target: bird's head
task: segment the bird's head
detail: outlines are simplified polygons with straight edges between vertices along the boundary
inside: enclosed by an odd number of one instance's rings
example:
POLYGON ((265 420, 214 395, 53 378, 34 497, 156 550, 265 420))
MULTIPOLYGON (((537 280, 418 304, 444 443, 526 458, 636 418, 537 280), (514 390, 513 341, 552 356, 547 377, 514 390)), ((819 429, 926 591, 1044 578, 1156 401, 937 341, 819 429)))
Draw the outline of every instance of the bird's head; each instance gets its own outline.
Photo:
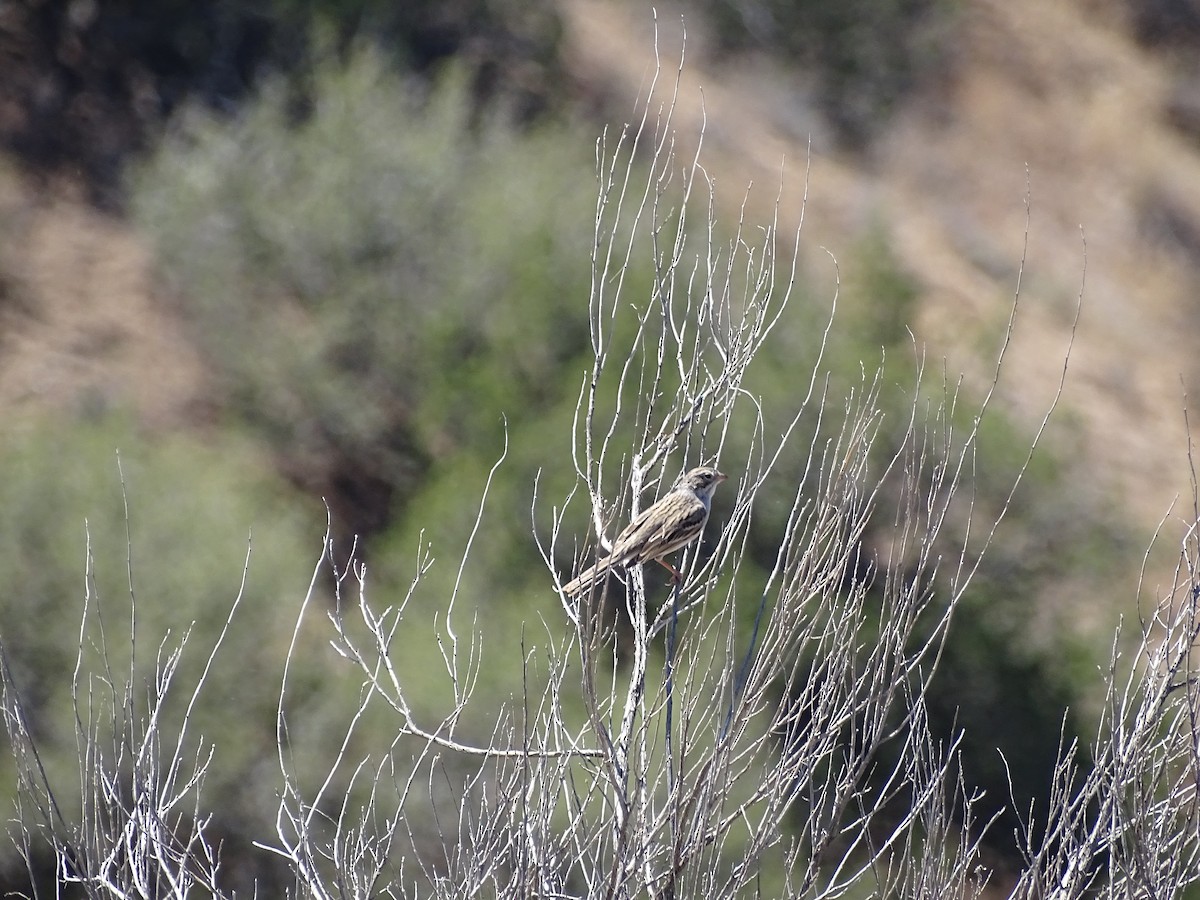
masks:
POLYGON ((707 504, 717 485, 726 480, 727 476, 711 466, 701 466, 688 471, 681 482, 707 504))

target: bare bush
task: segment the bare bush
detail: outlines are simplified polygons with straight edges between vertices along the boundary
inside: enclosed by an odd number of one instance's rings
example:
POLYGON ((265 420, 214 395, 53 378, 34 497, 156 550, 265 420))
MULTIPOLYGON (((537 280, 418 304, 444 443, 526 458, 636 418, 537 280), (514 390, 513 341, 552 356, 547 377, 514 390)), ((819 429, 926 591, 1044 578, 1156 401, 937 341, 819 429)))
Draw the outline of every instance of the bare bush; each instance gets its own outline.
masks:
MULTIPOLYGON (((506 653, 520 660, 522 691, 500 709, 479 697, 486 680, 487 606, 461 589, 473 544, 498 524, 486 501, 504 460, 493 467, 452 589, 432 624, 410 615, 434 561, 427 545, 419 547, 407 595, 378 602, 362 565, 338 570, 328 544, 296 620, 294 642, 319 617, 321 580, 332 573, 338 603, 329 617, 333 646, 362 677, 358 703, 345 711, 338 751, 315 779, 298 758, 292 670, 284 671, 276 726, 280 785, 275 834, 258 845, 288 865, 297 897, 703 897, 980 896, 990 883, 977 845, 989 822, 975 820, 978 799, 958 772, 956 743, 932 735, 924 704, 950 626, 1007 505, 988 521, 976 521, 970 480, 980 420, 988 413, 991 391, 963 418, 966 393, 951 382, 929 390, 918 351, 908 409, 881 408, 881 374, 867 371, 845 396, 834 395, 820 357, 796 379, 792 409, 778 420, 752 389, 756 362, 794 301, 800 233, 742 222, 728 242, 717 236, 712 189, 697 158, 680 160, 672 126, 674 95, 654 81, 639 123, 598 143, 599 183, 589 316, 594 364, 581 381, 574 440, 575 492, 551 499, 533 487, 532 527, 559 602, 506 653), (733 500, 685 556, 666 598, 639 565, 607 580, 578 602, 564 594, 556 561, 571 553, 586 566, 653 490, 700 461, 718 463, 733 476, 733 500), (415 699, 400 662, 416 641, 436 644, 448 705, 432 717, 415 699), (786 508, 773 566, 762 581, 746 573, 747 533, 757 509, 786 508), (651 254, 657 276, 652 297, 627 295, 623 275, 637 254, 651 254), (362 752, 357 739, 366 719, 381 709, 390 717, 393 741, 362 752), (587 516, 597 536, 595 552, 575 553, 575 525, 587 516), (876 447, 885 417, 904 420, 882 457, 876 447), (883 521, 890 540, 882 549, 863 542, 868 524, 883 521)), ((1188 537, 1175 589, 1139 624, 1144 636, 1135 661, 1113 652, 1105 717, 1092 748, 1095 770, 1077 773, 1073 746, 1064 746, 1044 830, 1028 822, 1025 865, 1012 896, 1176 896, 1196 878, 1196 685, 1189 666, 1199 621, 1194 536, 1188 537)), ((42 771, 12 677, 5 676, 6 722, 24 774, 17 840, 49 836, 64 876, 96 896, 180 896, 221 892, 220 869, 200 798, 207 751, 163 742, 154 713, 170 690, 174 651, 164 651, 141 716, 131 716, 134 679, 110 674, 111 746, 76 704, 82 778, 92 787, 79 818, 55 806, 52 776, 42 771)))
MULTIPOLYGON (((385 702, 399 720, 397 747, 411 748, 402 767, 392 754, 361 774, 375 789, 384 779, 400 787, 396 813, 325 816, 323 790, 304 795, 281 756, 286 781, 277 846, 315 897, 403 890, 404 878, 386 874, 388 853, 403 859, 420 896, 467 896, 837 896, 853 889, 882 889, 929 896, 970 896, 981 890, 971 798, 958 777, 954 745, 940 746, 927 729, 923 699, 950 622, 996 523, 980 528, 982 547, 961 545, 947 558, 942 533, 953 506, 970 523, 970 498, 961 498, 986 400, 964 433, 954 423, 959 388, 948 385, 934 398, 914 389, 902 440, 878 469, 871 451, 885 413, 879 404, 880 373, 869 375, 844 399, 831 397, 820 360, 798 380, 789 418, 772 422, 748 385, 756 359, 793 300, 800 234, 742 224, 727 244, 715 235, 712 189, 696 159, 680 162, 671 125, 673 97, 661 101, 654 85, 639 124, 601 142, 590 318, 594 364, 582 383, 576 419, 577 492, 556 504, 539 541, 551 580, 577 496, 586 495, 598 535, 639 512, 643 492, 692 464, 718 460, 737 475, 733 509, 704 544, 687 550, 686 577, 658 609, 641 567, 630 568, 623 591, 610 579, 578 603, 560 590, 561 616, 543 622, 541 640, 523 647, 524 691, 480 741, 469 738, 486 632, 477 621, 462 625, 456 586, 431 634, 415 637, 405 613, 431 559, 420 556, 408 598, 380 609, 371 602, 363 569, 339 574, 346 614, 334 617, 338 648, 365 674, 362 704, 385 702), (437 721, 422 722, 395 662, 412 640, 436 640, 453 703, 437 721), (764 585, 747 598, 739 577, 750 518, 764 498, 791 505, 774 565, 764 585), (622 277, 636 254, 650 252, 657 275, 653 297, 627 297, 622 277), (861 536, 878 515, 892 522, 888 558, 868 560, 861 536), (618 639, 608 612, 619 593, 633 633, 631 647, 618 639), (796 456, 805 461, 799 480, 784 481, 778 463, 796 456), (806 447, 791 444, 804 418, 819 420, 806 447), (349 859, 371 877, 349 886, 345 873, 349 859), (934 590, 934 577, 945 567, 948 595, 934 590)), ((490 527, 482 502, 475 531, 490 527)), ((535 491, 534 521, 546 501, 535 491)))
MULTIPOLYGON (((215 645, 209 649, 201 674, 191 686, 178 680, 179 668, 191 634, 165 635, 156 652, 149 684, 142 681, 135 645, 130 641, 127 668, 115 667, 106 627, 95 598, 90 541, 87 555, 86 594, 71 692, 74 735, 78 750, 78 784, 72 791, 57 781, 65 773, 48 771, 10 668, 8 650, 0 645, 3 674, 3 714, 18 770, 16 826, 10 833, 33 875, 38 852, 48 844, 57 859, 57 879, 62 887, 75 886, 92 898, 220 896, 218 843, 208 831, 211 814, 200 801, 213 750, 211 739, 193 733, 190 717, 241 600, 240 592, 215 645), (61 797, 78 795, 79 808, 63 809, 61 797), (183 695, 183 705, 172 710, 167 704, 183 695)), ((131 600, 129 634, 136 633, 137 603, 131 600)))

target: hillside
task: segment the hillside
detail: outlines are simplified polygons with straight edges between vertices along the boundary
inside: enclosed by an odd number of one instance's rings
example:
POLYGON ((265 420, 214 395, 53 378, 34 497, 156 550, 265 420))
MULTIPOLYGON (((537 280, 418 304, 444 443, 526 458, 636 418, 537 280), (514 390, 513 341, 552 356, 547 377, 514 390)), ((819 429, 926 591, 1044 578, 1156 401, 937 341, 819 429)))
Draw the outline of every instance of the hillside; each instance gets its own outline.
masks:
MULTIPOLYGON (((934 357, 983 381, 990 375, 976 341, 1004 321, 1015 289, 1028 217, 1028 241, 1017 336, 1009 356, 1003 400, 1032 424, 1040 419, 1055 388, 1087 259, 1083 308, 1064 398, 1072 427, 1097 476, 1149 529, 1188 488, 1183 410, 1196 373, 1190 346, 1200 224, 1200 149, 1173 107, 1182 89, 1169 56, 1138 45, 1123 15, 1088 2, 1053 4, 975 0, 967 5, 952 81, 928 86, 890 123, 867 158, 834 152, 804 87, 770 60, 744 55, 716 60, 706 52, 703 29, 689 22, 688 52, 674 121, 683 140, 696 137, 704 114, 706 164, 724 201, 735 204, 752 182, 751 202, 768 207, 781 180, 780 215, 796 220, 806 191, 804 244, 819 271, 821 246, 840 257, 866 227, 882 222, 905 267, 923 287, 919 333, 934 357)), ((90 209, 69 186, 24 181, 11 169, 0 170, 0 203, 6 235, 5 350, 0 367, 0 401, 14 411, 30 406, 134 405, 151 425, 187 427, 205 408, 199 365, 155 293, 147 252, 128 225, 90 209)), ((575 78, 614 115, 628 114, 653 70, 653 20, 634 4, 565 0, 569 65, 575 78)), ((663 13, 657 28, 669 79, 680 47, 679 19, 663 13)))
POLYGON ((0 224, 5 240, 0 256, 6 281, 0 282, 0 314, 4 325, 0 361, 0 405, 7 409, 10 420, 32 411, 99 412, 133 406, 146 425, 153 428, 189 427, 203 423, 203 402, 199 362, 173 319, 156 297, 149 250, 129 226, 58 189, 40 190, 8 169, 0 169, 0 224))
MULTIPOLYGON (((919 333, 932 356, 986 384, 991 350, 976 343, 984 333, 994 337, 1008 313, 1025 251, 1018 329, 1006 368, 1003 401, 1033 426, 1041 419, 1058 384, 1076 303, 1086 271, 1086 288, 1059 427, 1072 429, 1097 477, 1149 529, 1166 513, 1175 497, 1189 494, 1183 410, 1195 380, 1191 308, 1198 280, 1196 235, 1200 233, 1200 145, 1173 123, 1170 113, 1177 88, 1170 58, 1139 46, 1122 16, 1087 2, 1053 4, 975 0, 967 5, 953 81, 929 86, 890 124, 867 160, 832 153, 802 88, 762 58, 706 61, 701 34, 690 49, 676 119, 681 135, 697 135, 706 116, 705 157, 725 199, 736 202, 751 181, 759 204, 770 204, 783 172, 782 215, 796 220, 805 190, 804 244, 843 256, 859 231, 881 221, 908 269, 923 287, 919 333)), ((606 83, 609 96, 633 97, 650 74, 650 56, 633 60, 622 48, 651 45, 653 32, 640 12, 592 0, 569 2, 576 59, 586 81, 606 83)), ((677 59, 678 22, 664 15, 660 28, 665 59, 677 59)))
MULTIPOLYGON (((690 160, 700 134, 720 216, 758 222, 776 213, 785 234, 803 223, 797 296, 762 384, 788 402, 840 278, 842 330, 864 321, 866 337, 829 351, 832 415, 848 378, 873 371, 880 342, 861 306, 895 304, 880 411, 864 434, 910 400, 913 367, 967 382, 959 415, 989 389, 1015 295, 1020 306, 985 438, 981 431, 971 491, 945 519, 953 546, 915 539, 934 561, 925 600, 942 598, 943 551, 970 565, 1028 447, 1056 395, 1070 345, 1065 385, 1038 456, 938 652, 938 686, 920 698, 939 741, 962 728, 965 781, 997 803, 1040 797, 1063 734, 1094 735, 1098 659, 1112 648, 1113 623, 1135 606, 1141 551, 1168 517, 1147 567, 1143 599, 1165 595, 1192 505, 1185 414, 1198 373, 1191 348, 1200 261, 1200 139, 1184 57, 1167 43, 1151 44, 1120 0, 960 0, 947 64, 915 87, 865 144, 849 150, 822 112, 818 88, 777 56, 721 43, 693 16, 684 41, 678 12, 613 0, 561 0, 567 125, 529 130, 520 116, 475 117, 478 86, 454 68, 444 80, 400 79, 379 47, 321 58, 300 114, 281 79, 233 112, 192 110, 171 120, 166 152, 139 169, 129 205, 100 202, 81 171, 0 161, 0 402, 15 438, 8 528, 14 581, 5 628, 27 627, 31 681, 66 689, 71 660, 45 675, 34 639, 62 654, 78 639, 78 520, 119 543, 98 554, 97 597, 126 604, 125 578, 142 564, 168 573, 144 605, 165 617, 214 615, 241 568, 243 527, 253 534, 256 627, 237 631, 273 693, 297 590, 295 561, 318 553, 324 498, 338 550, 362 533, 373 586, 388 604, 407 588, 414 546, 444 554, 404 622, 440 626, 442 597, 463 598, 498 649, 524 646, 530 621, 561 622, 543 563, 565 571, 585 552, 588 502, 568 461, 578 372, 592 363, 583 307, 588 288, 590 135, 639 115, 651 79, 670 97, 684 43, 687 54, 670 114, 681 160, 690 160), (528 536, 530 484, 543 508, 567 494, 560 544, 539 560, 528 536), (502 452, 505 477, 492 483, 485 513, 522 526, 484 529, 470 567, 445 566, 485 516, 475 497, 502 452), (126 500, 105 481, 115 442, 128 440, 148 475, 126 500), (204 556, 216 536, 236 541, 234 563, 204 556), (882 286, 860 276, 874 253, 892 281, 882 286), (913 355, 900 327, 912 302, 913 355), (274 555, 259 548, 284 531, 274 555)), ((846 568, 824 588, 794 593, 808 602, 922 584, 900 549, 882 579, 875 562, 904 540, 883 485, 867 504, 880 513, 848 542, 846 568)), ((785 512, 777 484, 805 479, 800 460, 739 523, 719 495, 712 512, 723 536, 747 534, 738 586, 753 595, 776 558, 785 512)), ((249 840, 276 797, 272 775, 247 777, 235 759, 216 795, 247 884, 262 877, 249 840)), ((320 631, 307 679, 317 711, 296 715, 324 739, 358 685, 320 631)), ((277 699, 233 689, 228 696, 261 709, 217 713, 263 732, 233 745, 273 744, 277 699)), ((438 640, 409 640, 402 660, 422 689, 442 662, 438 640)), ((939 474, 909 471, 881 425, 874 465, 926 488, 939 474)), ((487 669, 488 715, 518 692, 493 655, 487 669)), ((612 670, 621 673, 633 610, 614 607, 612 670)), ((752 604, 718 603, 734 647, 752 604)), ((868 628, 831 643, 841 652, 885 643, 868 628)), ((655 289, 631 263, 623 298, 655 289)), ((835 442, 806 416, 813 448, 835 442)), ((993 829, 1002 845, 1015 831, 1006 820, 993 829)), ((865 604, 862 621, 887 621, 865 604)))

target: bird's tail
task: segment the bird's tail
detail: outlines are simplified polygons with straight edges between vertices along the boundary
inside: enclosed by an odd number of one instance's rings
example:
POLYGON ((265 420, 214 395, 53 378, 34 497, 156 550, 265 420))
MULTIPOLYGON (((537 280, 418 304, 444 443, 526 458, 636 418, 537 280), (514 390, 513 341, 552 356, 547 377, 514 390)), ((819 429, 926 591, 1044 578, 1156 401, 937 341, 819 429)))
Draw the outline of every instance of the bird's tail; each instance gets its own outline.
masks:
POLYGON ((573 580, 563 586, 563 592, 572 597, 577 597, 589 591, 597 581, 602 581, 609 571, 610 566, 607 560, 603 560, 581 571, 573 580))

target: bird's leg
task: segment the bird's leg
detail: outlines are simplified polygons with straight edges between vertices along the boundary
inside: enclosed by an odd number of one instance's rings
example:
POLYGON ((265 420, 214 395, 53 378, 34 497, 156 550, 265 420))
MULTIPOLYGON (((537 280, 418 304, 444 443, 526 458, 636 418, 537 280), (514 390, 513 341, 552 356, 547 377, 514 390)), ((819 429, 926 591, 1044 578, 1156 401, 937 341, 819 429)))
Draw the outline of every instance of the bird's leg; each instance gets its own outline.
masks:
POLYGON ((682 575, 676 568, 665 562, 661 559, 654 560, 671 573, 671 584, 679 584, 682 580, 682 575))

